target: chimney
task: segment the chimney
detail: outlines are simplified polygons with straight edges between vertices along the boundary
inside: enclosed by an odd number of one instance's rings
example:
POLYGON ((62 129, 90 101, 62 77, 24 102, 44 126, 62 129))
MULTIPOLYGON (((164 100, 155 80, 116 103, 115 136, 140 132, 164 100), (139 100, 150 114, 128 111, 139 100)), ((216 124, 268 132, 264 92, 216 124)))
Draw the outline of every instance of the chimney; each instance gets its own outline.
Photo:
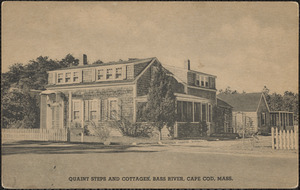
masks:
POLYGON ((79 65, 84 66, 82 65, 87 65, 88 64, 87 61, 87 55, 85 54, 83 54, 82 58, 79 59, 79 65))
POLYGON ((190 70, 190 60, 188 58, 185 62, 184 60, 184 69, 190 70))

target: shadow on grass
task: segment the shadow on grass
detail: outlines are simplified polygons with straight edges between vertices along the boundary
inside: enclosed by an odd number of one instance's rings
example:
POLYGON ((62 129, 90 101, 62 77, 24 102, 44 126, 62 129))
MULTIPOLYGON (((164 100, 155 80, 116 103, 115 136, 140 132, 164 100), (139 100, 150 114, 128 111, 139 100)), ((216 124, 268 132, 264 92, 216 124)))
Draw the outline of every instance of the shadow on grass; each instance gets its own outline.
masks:
POLYGON ((142 152, 147 153, 156 152, 158 151, 131 150, 127 149, 135 146, 129 146, 114 144, 107 146, 102 143, 83 143, 73 142, 69 143, 57 142, 49 142, 27 141, 19 141, 12 143, 6 143, 2 145, 2 155, 26 154, 79 154, 102 153, 137 153, 142 152))

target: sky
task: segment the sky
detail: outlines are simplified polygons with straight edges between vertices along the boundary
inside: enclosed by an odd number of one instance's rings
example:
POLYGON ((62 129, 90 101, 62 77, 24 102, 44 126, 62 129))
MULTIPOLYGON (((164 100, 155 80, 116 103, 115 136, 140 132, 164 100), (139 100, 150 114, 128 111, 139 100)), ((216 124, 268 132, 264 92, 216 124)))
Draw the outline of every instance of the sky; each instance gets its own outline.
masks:
POLYGON ((86 54, 90 63, 99 59, 104 62, 116 61, 120 59, 157 57, 163 65, 170 65, 183 68, 185 60, 189 59, 191 63, 191 69, 215 75, 217 76, 217 89, 231 88, 240 92, 260 92, 265 85, 273 92, 282 93, 287 90, 298 93, 298 4, 294 2, 3 2, 2 10, 2 73, 8 71, 10 65, 17 63, 25 63, 40 56, 47 56, 52 59, 61 59, 69 53, 78 58, 86 54))

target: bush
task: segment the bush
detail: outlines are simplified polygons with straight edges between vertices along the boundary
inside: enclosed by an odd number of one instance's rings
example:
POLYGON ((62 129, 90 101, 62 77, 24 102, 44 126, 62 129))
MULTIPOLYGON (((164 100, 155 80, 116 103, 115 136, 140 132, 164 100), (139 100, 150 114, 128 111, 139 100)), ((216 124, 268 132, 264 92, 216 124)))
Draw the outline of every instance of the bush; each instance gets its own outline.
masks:
POLYGON ((235 133, 216 133, 209 135, 212 137, 219 137, 223 138, 234 139, 239 138, 239 134, 235 133))
POLYGON ((121 131, 123 135, 134 137, 150 137, 154 129, 151 124, 145 123, 132 123, 129 121, 123 118, 120 120, 111 121, 108 123, 111 128, 113 128, 117 129, 121 131))

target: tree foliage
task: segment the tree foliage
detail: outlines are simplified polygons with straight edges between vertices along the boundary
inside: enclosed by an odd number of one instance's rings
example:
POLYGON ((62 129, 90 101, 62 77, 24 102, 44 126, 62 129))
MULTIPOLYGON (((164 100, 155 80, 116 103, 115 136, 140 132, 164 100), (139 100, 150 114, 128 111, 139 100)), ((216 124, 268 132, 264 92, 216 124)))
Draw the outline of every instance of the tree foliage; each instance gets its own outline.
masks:
POLYGON ((1 75, 1 103, 2 101, 1 112, 2 112, 1 123, 3 127, 10 127, 14 126, 16 127, 33 128, 38 127, 39 119, 39 97, 37 94, 31 93, 31 90, 44 90, 47 84, 47 71, 53 70, 65 67, 77 65, 80 62, 70 54, 68 54, 61 61, 49 59, 50 58, 46 56, 38 56, 35 60, 31 60, 25 65, 21 63, 16 63, 9 67, 9 71, 1 75))
POLYGON ((176 119, 175 114, 175 96, 171 86, 171 82, 170 79, 163 70, 162 66, 158 65, 155 70, 153 79, 151 83, 147 99, 148 100, 143 110, 143 120, 150 122, 158 129, 161 135, 161 129, 166 125, 171 132, 176 119))
POLYGON ((93 64, 102 64, 103 62, 104 61, 98 60, 92 63, 93 64))

